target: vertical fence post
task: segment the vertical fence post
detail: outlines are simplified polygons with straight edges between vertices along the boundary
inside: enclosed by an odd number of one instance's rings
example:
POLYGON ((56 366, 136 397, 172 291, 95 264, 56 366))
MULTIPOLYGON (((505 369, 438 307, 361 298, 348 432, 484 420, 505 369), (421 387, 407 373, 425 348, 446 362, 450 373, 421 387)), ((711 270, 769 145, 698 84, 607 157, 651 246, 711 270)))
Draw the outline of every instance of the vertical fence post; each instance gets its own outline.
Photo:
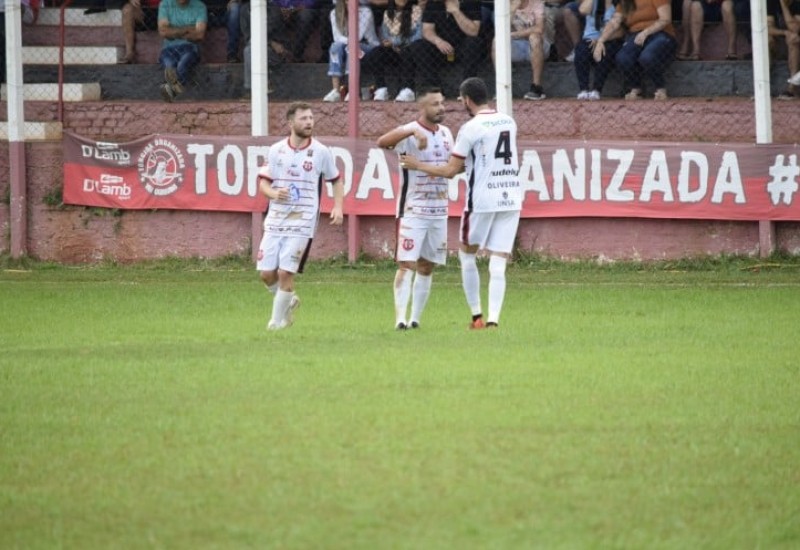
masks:
MULTIPOLYGON (((360 80, 360 66, 359 25, 359 0, 346 0, 348 4, 348 58, 347 63, 349 72, 348 83, 349 94, 348 109, 348 137, 355 139, 359 137, 360 131, 359 125, 360 95, 361 91, 360 80)), ((348 211, 347 219, 348 261, 352 263, 356 261, 360 247, 360 225, 358 215, 348 211)))
MULTIPOLYGON (((754 90, 755 98, 756 144, 767 144, 773 142, 772 129, 769 58, 767 41, 766 12, 766 4, 761 0, 750 0, 751 14, 754 90)), ((761 257, 767 257, 775 251, 776 245, 776 238, 774 222, 762 219, 759 223, 759 252, 761 257)))
MULTIPOLYGON (((267 27, 267 0, 251 0, 251 26, 251 42, 250 46, 251 64, 251 136, 256 137, 267 136, 269 132, 268 107, 267 91, 268 87, 268 71, 267 46, 268 42, 267 27)), ((251 216, 251 257, 256 260, 263 232, 263 216, 261 212, 253 212, 251 216)))
POLYGON ((27 193, 25 143, 25 124, 23 92, 21 17, 21 6, 19 1, 6 2, 5 26, 6 44, 8 134, 10 173, 10 248, 11 257, 16 259, 25 255, 27 250, 27 193))
POLYGON ((511 17, 509 0, 496 0, 494 7, 494 23, 496 44, 509 45, 509 47, 496 47, 496 57, 495 76, 497 103, 497 111, 513 117, 512 91, 513 87, 511 57, 510 19, 511 17))

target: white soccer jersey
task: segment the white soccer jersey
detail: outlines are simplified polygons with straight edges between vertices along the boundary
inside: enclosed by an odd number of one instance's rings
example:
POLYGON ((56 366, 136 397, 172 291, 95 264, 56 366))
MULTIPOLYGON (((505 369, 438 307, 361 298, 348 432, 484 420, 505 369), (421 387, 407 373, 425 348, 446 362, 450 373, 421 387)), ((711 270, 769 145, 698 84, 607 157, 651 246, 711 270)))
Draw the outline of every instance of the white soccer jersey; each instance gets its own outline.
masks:
MULTIPOLYGON (((400 187, 397 204, 396 217, 446 218, 448 214, 448 179, 431 176, 421 171, 400 168, 400 187)), ((398 154, 406 154, 416 157, 422 162, 438 165, 445 165, 448 161, 453 144, 452 132, 445 126, 441 125, 431 128, 416 120, 403 126, 407 130, 422 131, 427 137, 427 147, 423 150, 418 149, 416 138, 412 135, 399 142, 395 147, 398 154)))
POLYGON ((519 160, 517 148, 517 127, 515 121, 509 116, 490 109, 478 113, 460 128, 452 154, 465 160, 465 169, 467 176, 467 192, 465 211, 472 212, 491 212, 521 210, 523 199, 523 193, 519 175, 519 160))
POLYGON ((267 165, 259 171, 259 176, 268 178, 274 189, 289 188, 291 198, 287 201, 271 200, 264 223, 265 233, 276 235, 313 238, 319 214, 322 180, 334 181, 340 176, 330 151, 327 146, 312 138, 305 147, 294 149, 288 139, 276 143, 270 147, 267 165))

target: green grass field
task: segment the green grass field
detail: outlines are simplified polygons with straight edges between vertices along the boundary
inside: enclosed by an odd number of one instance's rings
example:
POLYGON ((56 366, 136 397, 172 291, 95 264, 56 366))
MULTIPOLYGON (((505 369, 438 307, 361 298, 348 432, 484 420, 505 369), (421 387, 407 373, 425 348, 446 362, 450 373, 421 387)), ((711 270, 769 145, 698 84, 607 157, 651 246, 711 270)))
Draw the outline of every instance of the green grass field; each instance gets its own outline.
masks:
POLYGON ((399 333, 392 330, 391 265, 316 263, 297 280, 303 302, 294 327, 274 334, 264 331, 271 301, 248 264, 191 262, 81 268, 3 263, 0 286, 0 548, 799 548, 800 536, 800 260, 784 259, 764 264, 749 260, 604 267, 525 260, 509 268, 507 299, 499 331, 467 331, 468 314, 455 265, 437 273, 421 330, 399 333))

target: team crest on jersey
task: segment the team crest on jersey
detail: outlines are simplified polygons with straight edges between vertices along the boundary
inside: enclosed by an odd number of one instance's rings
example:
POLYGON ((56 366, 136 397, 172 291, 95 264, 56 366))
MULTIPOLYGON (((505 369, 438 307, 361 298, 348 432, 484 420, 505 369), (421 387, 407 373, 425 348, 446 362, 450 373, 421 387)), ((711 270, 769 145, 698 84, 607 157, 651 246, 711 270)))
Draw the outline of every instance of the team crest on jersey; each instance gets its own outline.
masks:
POLYGON ((409 251, 413 249, 414 247, 414 240, 409 238, 405 238, 404 240, 403 238, 402 246, 404 250, 409 251))
POLYGON ((175 192, 183 182, 185 165, 185 160, 182 151, 173 143, 166 139, 158 138, 147 144, 137 159, 137 165, 140 181, 150 195, 161 196, 166 196, 175 192))
POLYGON ((313 162, 310 160, 306 160, 303 164, 302 166, 305 171, 309 172, 313 170, 313 162))

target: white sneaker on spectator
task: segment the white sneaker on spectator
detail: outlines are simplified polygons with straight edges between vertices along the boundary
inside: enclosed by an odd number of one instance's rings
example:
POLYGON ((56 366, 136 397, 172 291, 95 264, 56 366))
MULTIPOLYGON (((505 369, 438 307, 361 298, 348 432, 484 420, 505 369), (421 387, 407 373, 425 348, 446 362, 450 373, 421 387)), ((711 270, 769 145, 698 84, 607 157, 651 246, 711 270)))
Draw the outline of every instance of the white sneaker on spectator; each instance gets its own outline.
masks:
POLYGON ((587 90, 581 90, 577 96, 578 101, 579 100, 585 100, 589 99, 590 92, 587 90))
POLYGON ((574 62, 575 55, 575 51, 574 49, 565 57, 565 61, 570 63, 574 62))
POLYGON ((340 92, 336 89, 332 89, 329 93, 324 96, 323 101, 326 102, 337 102, 341 101, 341 96, 340 92))
POLYGON ((389 99, 389 95, 388 88, 382 87, 375 90, 373 97, 373 101, 386 101, 389 99))
POLYGON ((592 101, 596 101, 601 99, 600 91, 596 90, 592 90, 590 91, 589 91, 587 96, 586 99, 592 101))
POLYGON ((800 72, 796 72, 789 80, 788 78, 788 83, 795 86, 800 86, 800 72))
POLYGON ((414 91, 409 88, 403 88, 398 94, 395 99, 395 101, 400 102, 414 102, 416 99, 414 91))

